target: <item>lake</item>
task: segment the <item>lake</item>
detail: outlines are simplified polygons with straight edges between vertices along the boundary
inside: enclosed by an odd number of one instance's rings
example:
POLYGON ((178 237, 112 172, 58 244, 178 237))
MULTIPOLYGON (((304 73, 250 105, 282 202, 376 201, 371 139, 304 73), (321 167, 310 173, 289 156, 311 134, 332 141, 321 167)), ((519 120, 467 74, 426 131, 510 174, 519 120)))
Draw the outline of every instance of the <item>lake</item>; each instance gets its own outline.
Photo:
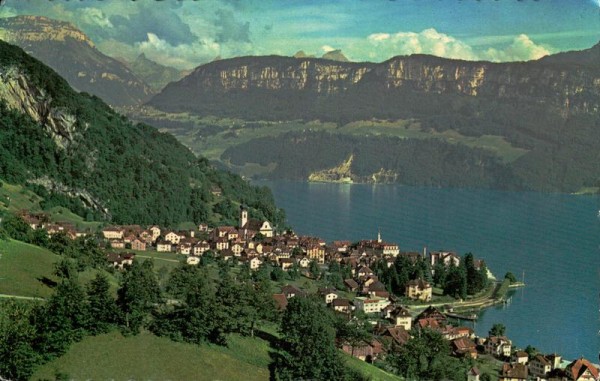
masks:
POLYGON ((334 184, 275 181, 261 181, 256 184, 270 186, 278 205, 286 210, 288 223, 298 234, 319 236, 328 241, 345 239, 355 241, 361 239, 375 239, 379 229, 384 240, 398 243, 402 251, 422 251, 425 246, 430 250, 452 250, 462 254, 470 251, 478 258, 483 258, 493 273, 500 278, 509 270, 520 279, 524 276, 527 287, 512 293, 511 302, 505 306, 486 309, 475 326, 476 333, 484 336, 494 323, 501 322, 507 327, 507 334, 519 348, 530 344, 544 352, 557 352, 569 360, 582 356, 597 362, 600 345, 600 242, 599 197, 527 192, 510 192, 470 189, 445 189, 388 185, 334 184))

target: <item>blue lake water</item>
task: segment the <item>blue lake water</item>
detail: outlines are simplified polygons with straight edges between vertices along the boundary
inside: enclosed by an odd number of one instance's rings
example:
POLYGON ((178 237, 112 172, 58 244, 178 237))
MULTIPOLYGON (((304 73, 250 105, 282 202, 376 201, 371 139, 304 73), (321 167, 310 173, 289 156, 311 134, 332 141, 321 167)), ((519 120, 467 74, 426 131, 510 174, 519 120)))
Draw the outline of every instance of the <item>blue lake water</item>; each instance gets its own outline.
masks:
POLYGON ((600 347, 600 221, 597 216, 600 205, 600 197, 526 192, 507 192, 466 189, 444 189, 387 185, 351 185, 270 181, 258 183, 271 187, 278 205, 286 210, 288 223, 300 234, 320 236, 326 240, 343 239, 354 240, 375 238, 379 229, 383 239, 398 243, 402 251, 422 251, 424 246, 431 250, 453 250, 463 254, 469 251, 484 259, 496 276, 501 277, 509 270, 520 278, 524 275, 527 287, 514 292, 509 305, 485 310, 475 326, 476 333, 485 335, 494 323, 501 322, 507 327, 507 333, 515 345, 523 347, 530 344, 545 352, 557 352, 569 360, 581 356, 597 361, 600 347))

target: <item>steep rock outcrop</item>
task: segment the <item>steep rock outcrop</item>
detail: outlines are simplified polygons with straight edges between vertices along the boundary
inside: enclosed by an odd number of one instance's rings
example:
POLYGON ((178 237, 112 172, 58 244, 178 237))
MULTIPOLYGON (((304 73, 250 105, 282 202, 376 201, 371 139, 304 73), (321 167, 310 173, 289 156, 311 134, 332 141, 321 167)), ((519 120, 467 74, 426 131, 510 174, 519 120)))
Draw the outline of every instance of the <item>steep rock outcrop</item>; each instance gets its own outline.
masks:
POLYGON ((27 77, 15 67, 0 68, 0 100, 4 101, 8 107, 26 114, 34 120, 42 125, 51 136, 56 145, 62 149, 67 148, 74 140, 77 133, 75 116, 60 108, 51 107, 52 98, 42 89, 40 89, 31 84, 27 77))
MULTIPOLYGON (((544 59, 536 61, 509 63, 476 62, 447 59, 423 55, 414 55, 406 57, 395 57, 379 64, 342 62, 302 57, 296 58, 275 56, 234 58, 202 65, 180 81, 169 85, 148 103, 154 107, 167 111, 186 111, 232 115, 244 113, 243 107, 253 107, 259 117, 269 118, 269 107, 289 107, 297 104, 309 117, 323 117, 310 112, 326 102, 331 104, 342 103, 350 109, 360 108, 366 101, 386 103, 386 109, 368 111, 366 117, 385 117, 390 108, 405 101, 407 96, 417 97, 421 103, 427 103, 427 96, 442 94, 548 105, 564 115, 575 112, 596 113, 600 111, 600 64, 575 66, 563 63, 563 59, 544 59), (261 100, 253 103, 251 97, 261 100)), ((599 45, 579 53, 584 56, 592 56, 600 49, 599 45)), ((298 118, 300 111, 290 112, 290 118, 298 118)), ((571 62, 578 52, 568 55, 571 62)), ((285 116, 285 111, 276 117, 285 116)))

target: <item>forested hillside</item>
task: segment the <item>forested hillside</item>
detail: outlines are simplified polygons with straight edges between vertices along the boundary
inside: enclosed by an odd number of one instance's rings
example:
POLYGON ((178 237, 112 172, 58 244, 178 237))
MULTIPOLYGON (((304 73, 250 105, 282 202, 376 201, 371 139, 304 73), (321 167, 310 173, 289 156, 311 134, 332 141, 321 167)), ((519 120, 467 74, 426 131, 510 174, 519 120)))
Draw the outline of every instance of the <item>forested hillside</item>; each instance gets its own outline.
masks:
POLYGON ((510 189, 517 189, 521 187, 516 176, 493 156, 484 150, 455 145, 436 140, 401 139, 389 137, 359 137, 321 132, 308 132, 304 133, 289 133, 276 138, 260 138, 226 150, 222 157, 236 166, 251 162, 266 166, 272 163, 279 163, 269 176, 275 178, 306 180, 312 173, 338 166, 351 157, 348 176, 355 182, 398 182, 409 185, 444 186, 463 186, 510 189))
POLYGON ((266 218, 280 224, 284 213, 275 207, 269 190, 252 187, 237 176, 216 170, 204 159, 198 159, 171 135, 160 133, 154 128, 143 124, 133 124, 110 108, 97 97, 75 92, 66 82, 53 71, 15 46, 0 41, 0 179, 13 183, 26 184, 43 197, 47 205, 63 205, 90 219, 103 218, 118 223, 128 223, 172 225, 182 221, 235 221, 239 203, 247 204, 257 218, 266 218), (221 196, 213 195, 212 189, 220 189, 221 196))

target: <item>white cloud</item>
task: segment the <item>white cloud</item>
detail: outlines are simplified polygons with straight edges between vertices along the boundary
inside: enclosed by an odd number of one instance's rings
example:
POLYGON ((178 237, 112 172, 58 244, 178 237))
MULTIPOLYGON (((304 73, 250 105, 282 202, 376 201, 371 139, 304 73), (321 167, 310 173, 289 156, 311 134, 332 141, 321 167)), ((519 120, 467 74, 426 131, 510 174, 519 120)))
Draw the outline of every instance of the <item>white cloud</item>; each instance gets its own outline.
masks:
POLYGON ((147 40, 140 43, 135 44, 137 52, 142 52, 149 58, 163 64, 176 67, 182 69, 189 69, 211 60, 220 55, 224 56, 221 45, 210 39, 200 39, 193 43, 174 46, 152 33, 147 33, 147 40))
POLYGON ((424 54, 430 54, 442 57, 450 58, 469 59, 475 59, 475 55, 472 48, 465 43, 451 36, 439 32, 432 28, 417 33, 413 32, 398 32, 394 34, 382 33, 375 33, 368 36, 367 40, 372 46, 371 50, 377 49, 369 55, 385 59, 397 55, 424 54))
POLYGON ((487 60, 497 62, 534 60, 554 52, 553 48, 537 44, 528 36, 524 34, 516 36, 501 36, 506 45, 496 48, 478 49, 466 42, 449 35, 439 32, 432 28, 418 32, 376 33, 369 35, 364 41, 354 44, 353 56, 367 55, 369 59, 384 60, 398 55, 427 54, 447 58, 470 60, 487 60), (360 50, 361 54, 357 54, 360 50))
POLYGON ((331 47, 333 46, 328 45, 324 45, 320 48, 326 53, 337 50, 338 49, 331 47))
POLYGON ((499 49, 491 48, 482 53, 482 58, 485 59, 496 62, 513 61, 520 61, 535 60, 552 53, 550 49, 536 44, 525 34, 521 34, 513 39, 512 43, 505 48, 500 50, 499 49))
POLYGON ((101 10, 97 8, 83 8, 80 12, 80 20, 87 24, 92 25, 96 25, 100 27, 107 28, 112 28, 113 26, 107 15, 101 10))

